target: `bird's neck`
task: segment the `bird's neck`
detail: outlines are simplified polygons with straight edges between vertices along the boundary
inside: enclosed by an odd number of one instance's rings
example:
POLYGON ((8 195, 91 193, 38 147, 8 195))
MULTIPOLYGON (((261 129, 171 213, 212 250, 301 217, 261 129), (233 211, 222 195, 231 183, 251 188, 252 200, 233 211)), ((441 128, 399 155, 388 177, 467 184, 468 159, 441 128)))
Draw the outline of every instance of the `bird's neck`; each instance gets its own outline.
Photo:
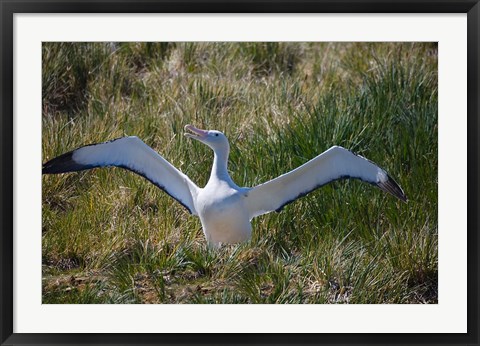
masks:
POLYGON ((210 177, 210 181, 214 181, 216 180, 221 181, 232 182, 233 183, 228 173, 227 167, 228 161, 228 152, 214 152, 214 160, 212 168, 210 177))

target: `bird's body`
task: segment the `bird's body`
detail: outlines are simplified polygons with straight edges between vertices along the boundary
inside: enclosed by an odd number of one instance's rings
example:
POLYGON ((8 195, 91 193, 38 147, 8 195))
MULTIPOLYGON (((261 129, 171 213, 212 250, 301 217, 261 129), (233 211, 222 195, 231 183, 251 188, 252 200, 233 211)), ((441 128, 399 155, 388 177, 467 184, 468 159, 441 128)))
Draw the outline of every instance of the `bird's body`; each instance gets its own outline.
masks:
POLYGON ((250 238, 252 230, 245 197, 246 193, 242 193, 242 189, 236 189, 230 186, 225 181, 216 181, 208 183, 205 188, 200 191, 197 199, 196 206, 207 241, 212 244, 229 243, 237 243, 245 241, 250 238))
POLYGON ((230 177, 227 169, 229 150, 229 143, 224 134, 218 131, 204 131, 187 124, 185 129, 190 131, 186 136, 200 141, 212 148, 214 152, 214 160, 209 180, 205 187, 200 188, 187 177, 152 149, 136 137, 125 137, 103 143, 84 146, 49 161, 43 165, 43 174, 63 173, 88 169, 96 167, 115 166, 125 168, 144 177, 181 203, 190 213, 199 217, 208 243, 214 246, 243 242, 250 239, 252 231, 251 218, 273 211, 280 211, 285 205, 334 180, 349 178, 359 179, 376 186, 406 202, 406 196, 396 182, 382 169, 370 161, 336 145, 294 170, 258 186, 251 188, 237 186, 230 177))

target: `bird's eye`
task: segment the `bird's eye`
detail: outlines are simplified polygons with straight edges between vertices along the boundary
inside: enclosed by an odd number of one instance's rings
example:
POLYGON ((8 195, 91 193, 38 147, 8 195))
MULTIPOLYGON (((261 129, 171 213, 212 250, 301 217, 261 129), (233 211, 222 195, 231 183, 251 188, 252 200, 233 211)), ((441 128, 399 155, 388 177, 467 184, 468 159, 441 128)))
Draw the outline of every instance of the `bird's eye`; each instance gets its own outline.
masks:
POLYGON ((214 135, 218 137, 220 135, 218 133, 214 135))

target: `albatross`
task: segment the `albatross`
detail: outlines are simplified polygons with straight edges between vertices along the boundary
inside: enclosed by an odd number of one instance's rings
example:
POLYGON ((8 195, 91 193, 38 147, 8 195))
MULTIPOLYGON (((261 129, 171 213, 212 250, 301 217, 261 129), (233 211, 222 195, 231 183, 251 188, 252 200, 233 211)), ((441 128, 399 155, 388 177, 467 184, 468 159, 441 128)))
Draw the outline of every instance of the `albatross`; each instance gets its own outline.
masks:
POLYGON ((179 202, 191 214, 200 218, 204 234, 208 244, 217 247, 226 244, 240 243, 250 239, 252 230, 251 223, 252 218, 274 211, 280 212, 284 206, 328 183, 342 179, 357 179, 373 185, 405 202, 407 198, 400 186, 390 177, 386 171, 367 159, 339 146, 334 146, 297 168, 276 178, 254 187, 239 187, 231 178, 227 169, 230 148, 228 139, 222 132, 215 130, 203 130, 190 125, 185 125, 185 136, 197 140, 213 149, 214 157, 210 177, 205 187, 200 188, 186 175, 176 168, 136 136, 123 137, 106 142, 84 146, 59 156, 43 164, 42 174, 55 174, 79 171, 100 167, 116 166, 129 170, 145 178, 179 202))

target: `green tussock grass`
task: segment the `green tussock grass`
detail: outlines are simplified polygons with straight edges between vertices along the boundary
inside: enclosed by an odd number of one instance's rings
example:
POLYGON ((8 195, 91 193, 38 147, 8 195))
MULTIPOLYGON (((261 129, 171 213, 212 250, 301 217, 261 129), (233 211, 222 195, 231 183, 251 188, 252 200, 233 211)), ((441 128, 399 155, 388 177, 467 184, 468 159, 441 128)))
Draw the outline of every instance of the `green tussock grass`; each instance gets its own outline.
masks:
POLYGON ((234 181, 241 186, 254 186, 299 166, 334 145, 341 145, 379 164, 403 187, 410 201, 405 205, 368 184, 357 181, 340 181, 325 186, 287 206, 281 213, 272 213, 253 219, 253 239, 245 244, 225 246, 218 250, 208 248, 198 219, 189 215, 181 205, 141 177, 116 167, 43 177, 43 225, 42 229, 43 303, 436 303, 438 274, 437 183, 437 44, 431 43, 43 43, 43 79, 42 152, 44 161, 83 145, 135 134, 202 187, 206 183, 213 158, 210 148, 182 136, 185 124, 224 131, 231 143, 229 170, 234 181))

